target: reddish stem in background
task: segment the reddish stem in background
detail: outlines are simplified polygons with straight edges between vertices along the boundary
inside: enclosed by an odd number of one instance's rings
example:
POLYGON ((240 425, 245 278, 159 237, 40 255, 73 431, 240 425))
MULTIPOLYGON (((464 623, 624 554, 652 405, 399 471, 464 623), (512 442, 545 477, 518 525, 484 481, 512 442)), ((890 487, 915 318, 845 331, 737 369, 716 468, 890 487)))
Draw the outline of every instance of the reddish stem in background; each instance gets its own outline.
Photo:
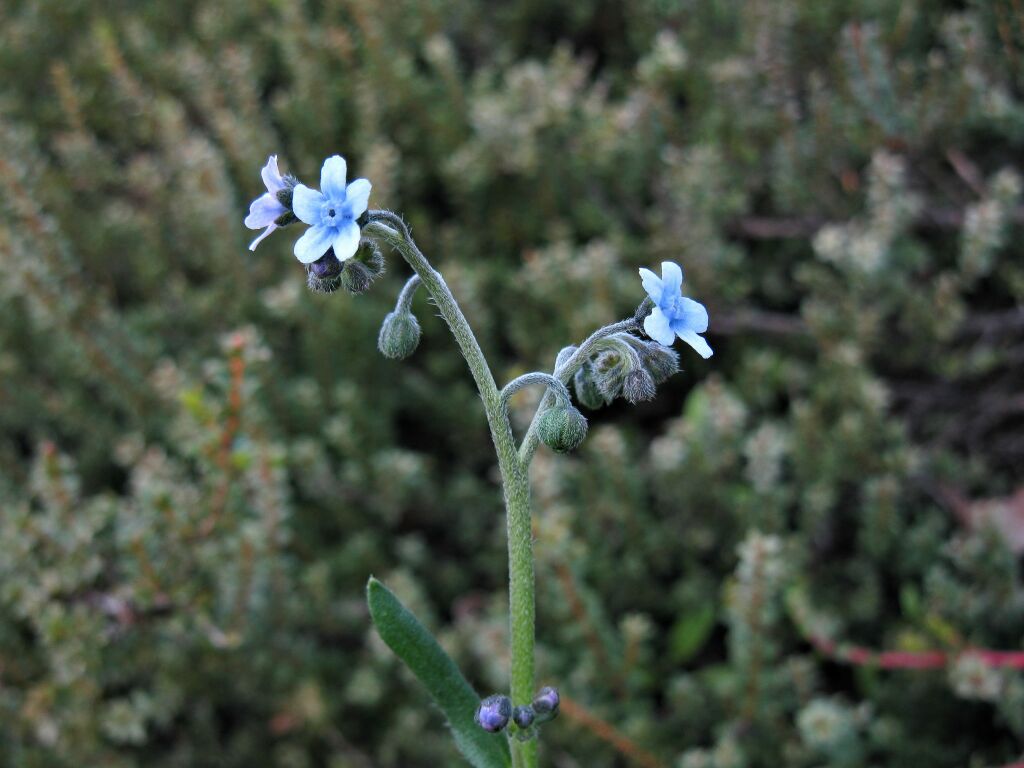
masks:
POLYGON ((609 744, 631 762, 644 768, 665 768, 663 763, 656 757, 638 745, 611 724, 589 711, 581 705, 563 694, 561 698, 560 709, 567 718, 590 732, 599 739, 609 744))
POLYGON ((245 363, 243 356, 243 343, 240 338, 232 339, 232 345, 228 362, 230 378, 227 406, 227 414, 215 458, 216 464, 222 473, 222 482, 215 492, 209 515, 202 523, 199 530, 199 537, 206 537, 213 531, 224 512, 233 477, 231 450, 240 427, 243 403, 242 398, 242 389, 244 381, 245 363))
POLYGON ((966 648, 953 652, 934 650, 916 652, 908 651, 878 651, 856 645, 839 644, 819 635, 807 634, 806 638, 817 651, 835 660, 859 666, 875 666, 882 669, 939 669, 948 666, 963 654, 970 654, 980 659, 989 667, 1024 670, 1024 651, 1004 651, 976 648, 966 648))

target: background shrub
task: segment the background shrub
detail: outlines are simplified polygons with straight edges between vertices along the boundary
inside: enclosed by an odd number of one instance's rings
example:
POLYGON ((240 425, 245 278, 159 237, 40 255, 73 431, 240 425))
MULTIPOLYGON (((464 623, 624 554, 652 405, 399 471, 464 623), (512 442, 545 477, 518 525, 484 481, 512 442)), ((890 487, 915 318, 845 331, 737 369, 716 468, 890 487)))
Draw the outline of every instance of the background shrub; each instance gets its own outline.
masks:
POLYGON ((370 205, 402 211, 460 298, 502 380, 552 363, 558 348, 632 311, 640 296, 636 268, 676 259, 711 314, 711 361, 689 356, 655 402, 591 412, 592 434, 576 456, 541 451, 534 465, 541 676, 567 697, 562 721, 546 730, 546 763, 559 766, 999 765, 1022 755, 1024 682, 964 648, 1019 649, 1024 625, 1018 554, 1024 549, 1024 406, 1020 159, 1024 141, 1024 13, 1017 2, 632 1, 366 2, 8 0, 0 10, 0 587, 0 766, 431 766, 457 761, 437 712, 370 631, 362 588, 369 573, 382 577, 442 638, 481 692, 505 688, 504 531, 487 431, 464 363, 425 306, 421 349, 400 368, 375 353, 376 331, 405 275, 400 263, 364 297, 310 295, 284 235, 249 254, 242 219, 267 154, 280 153, 283 169, 314 180, 322 157, 339 151, 375 185, 370 205), (881 670, 841 643, 900 651, 943 651, 950 662, 932 670, 881 670))

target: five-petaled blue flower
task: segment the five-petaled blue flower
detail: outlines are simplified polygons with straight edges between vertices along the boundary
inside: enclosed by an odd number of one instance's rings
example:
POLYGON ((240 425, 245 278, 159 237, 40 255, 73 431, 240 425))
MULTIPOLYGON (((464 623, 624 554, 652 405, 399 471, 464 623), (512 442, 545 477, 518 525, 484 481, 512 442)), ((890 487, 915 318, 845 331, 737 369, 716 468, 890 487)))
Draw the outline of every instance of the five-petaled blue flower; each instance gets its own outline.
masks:
POLYGON ((295 242, 294 252, 300 263, 309 264, 319 259, 332 247, 338 260, 343 261, 355 255, 360 242, 360 229, 355 221, 367 210, 371 184, 366 178, 357 179, 346 186, 347 165, 344 159, 335 154, 324 162, 321 172, 321 193, 299 183, 294 189, 292 205, 294 214, 302 221, 312 226, 295 242))
POLYGON ((662 275, 660 279, 651 271, 643 268, 639 270, 644 288, 655 305, 652 311, 644 320, 644 329, 650 337, 665 346, 670 346, 677 336, 689 345, 705 359, 711 357, 713 352, 703 337, 697 335, 706 331, 708 327, 708 314, 706 308, 700 303, 681 295, 683 271, 675 262, 662 262, 662 275))
POLYGON ((261 175, 268 191, 252 202, 247 216, 244 221, 245 225, 251 229, 266 229, 250 244, 249 249, 254 251, 259 243, 274 231, 278 226, 276 222, 283 214, 287 213, 287 209, 281 202, 278 196, 288 185, 280 174, 276 155, 272 155, 261 171, 261 175))

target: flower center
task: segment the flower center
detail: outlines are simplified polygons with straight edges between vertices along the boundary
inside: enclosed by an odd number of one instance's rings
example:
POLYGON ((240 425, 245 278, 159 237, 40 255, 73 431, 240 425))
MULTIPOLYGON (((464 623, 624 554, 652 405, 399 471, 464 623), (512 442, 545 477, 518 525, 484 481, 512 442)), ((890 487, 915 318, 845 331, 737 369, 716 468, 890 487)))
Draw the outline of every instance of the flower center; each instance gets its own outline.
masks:
POLYGON ((321 211, 322 220, 325 225, 334 227, 342 224, 345 217, 344 206, 333 200, 326 200, 323 205, 321 211))

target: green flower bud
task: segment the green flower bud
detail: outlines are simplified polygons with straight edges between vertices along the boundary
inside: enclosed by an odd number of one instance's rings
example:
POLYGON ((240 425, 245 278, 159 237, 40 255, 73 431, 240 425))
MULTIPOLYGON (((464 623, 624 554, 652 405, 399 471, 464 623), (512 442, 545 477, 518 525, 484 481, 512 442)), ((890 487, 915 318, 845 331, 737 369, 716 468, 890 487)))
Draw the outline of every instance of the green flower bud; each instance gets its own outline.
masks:
POLYGON ((643 349, 640 353, 641 359, 654 381, 655 385, 660 384, 679 371, 677 352, 656 342, 643 344, 643 349))
POLYGON ((388 314, 383 321, 378 338, 378 348, 385 357, 396 360, 404 359, 413 353, 419 344, 421 333, 419 324, 415 316, 406 311, 397 310, 388 314))
POLYGON ((587 432, 587 420, 575 407, 558 404, 550 408, 543 413, 538 423, 538 435, 543 442, 557 452, 566 453, 575 450, 583 441, 587 432))
POLYGON ((375 279, 384 273, 386 263, 377 241, 369 238, 363 238, 360 242, 360 246, 354 258, 357 259, 364 264, 375 279))
POLYGON ((656 393, 656 386, 650 373, 645 368, 639 367, 630 371, 624 379, 622 387, 624 397, 632 404, 653 399, 656 393))
POLYGON ((573 383, 577 401, 586 408, 596 410, 607 404, 596 384, 592 367, 590 363, 586 363, 574 375, 573 383))
POLYGON ((351 258, 343 262, 343 269, 339 277, 341 286, 354 295, 358 295, 367 291, 372 283, 375 276, 366 264, 355 258, 351 258))
POLYGON ((622 395, 624 380, 628 370, 624 355, 616 350, 608 350, 598 355, 593 365, 593 378, 596 389, 605 402, 610 403, 622 395))

